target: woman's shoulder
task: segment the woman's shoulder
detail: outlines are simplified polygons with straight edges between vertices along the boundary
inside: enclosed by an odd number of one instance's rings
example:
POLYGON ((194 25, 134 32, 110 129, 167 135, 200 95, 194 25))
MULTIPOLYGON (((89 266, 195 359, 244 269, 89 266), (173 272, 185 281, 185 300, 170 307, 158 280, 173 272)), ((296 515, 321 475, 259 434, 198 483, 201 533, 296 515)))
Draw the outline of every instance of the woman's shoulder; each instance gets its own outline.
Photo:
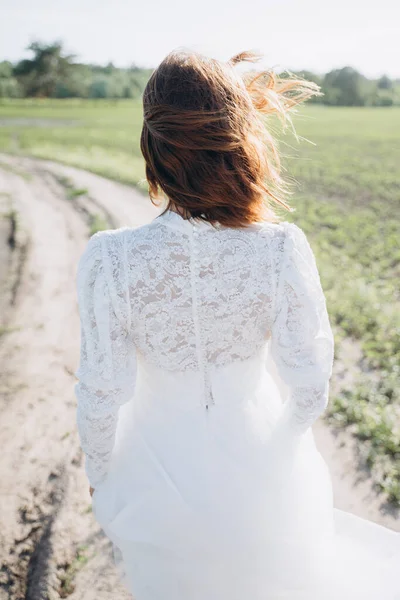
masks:
POLYGON ((105 259, 110 257, 119 255, 124 243, 124 239, 130 228, 124 228, 101 230, 94 233, 89 238, 79 260, 78 267, 78 274, 90 270, 102 268, 105 259))
POLYGON ((311 247, 306 234, 301 227, 292 222, 282 221, 277 223, 269 222, 264 222, 260 228, 261 234, 261 244, 262 248, 269 252, 278 272, 282 269, 284 265, 301 259, 314 264, 315 260, 313 251, 311 247))
POLYGON ((100 269, 104 269, 106 273, 114 275, 120 271, 126 263, 131 252, 138 247, 148 251, 154 252, 154 247, 158 247, 157 238, 154 234, 155 225, 154 221, 147 224, 136 227, 123 227, 112 229, 101 230, 93 234, 89 239, 79 261, 78 271, 83 271, 100 269))
POLYGON ((127 241, 134 239, 139 239, 147 234, 150 229, 151 223, 135 227, 124 226, 119 228, 101 230, 93 234, 89 239, 87 245, 87 249, 99 252, 106 250, 113 252, 124 246, 127 241))
POLYGON ((287 221, 271 222, 265 221, 260 224, 262 230, 267 231, 270 235, 274 236, 283 237, 295 237, 304 236, 305 234, 301 227, 299 227, 296 223, 287 221))
POLYGON ((258 228, 262 237, 275 246, 278 250, 282 251, 293 246, 301 245, 308 241, 305 232, 295 223, 286 221, 276 222, 268 222, 266 221, 259 224, 258 228))

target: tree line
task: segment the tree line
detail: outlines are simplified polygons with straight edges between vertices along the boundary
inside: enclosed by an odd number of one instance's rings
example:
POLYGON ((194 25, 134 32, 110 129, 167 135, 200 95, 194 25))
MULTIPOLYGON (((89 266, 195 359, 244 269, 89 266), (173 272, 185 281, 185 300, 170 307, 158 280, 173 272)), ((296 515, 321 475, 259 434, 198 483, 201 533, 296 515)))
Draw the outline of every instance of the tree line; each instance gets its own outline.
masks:
MULTIPOLYGON (((28 48, 32 58, 13 63, 6 61, 0 62, 0 98, 42 97, 47 98, 107 98, 111 99, 140 97, 151 73, 151 69, 144 69, 134 65, 128 68, 117 68, 112 63, 102 66, 77 62, 74 56, 66 54, 61 43, 45 44, 33 41, 28 48)), ((312 102, 339 106, 385 106, 400 105, 400 80, 391 80, 388 76, 384 75, 378 79, 369 79, 353 68, 348 66, 328 72, 324 75, 318 75, 309 71, 301 71, 297 74, 320 85, 324 95, 313 99, 312 102)))
POLYGON ((89 98, 93 99, 106 98, 116 99, 121 98, 135 98, 140 96, 152 70, 140 68, 134 65, 128 68, 117 68, 111 63, 105 66, 79 63, 75 61, 75 57, 64 52, 62 44, 58 42, 48 45, 33 41, 27 49, 31 52, 32 58, 22 60, 14 64, 8 61, 0 62, 0 97, 17 98, 89 98))

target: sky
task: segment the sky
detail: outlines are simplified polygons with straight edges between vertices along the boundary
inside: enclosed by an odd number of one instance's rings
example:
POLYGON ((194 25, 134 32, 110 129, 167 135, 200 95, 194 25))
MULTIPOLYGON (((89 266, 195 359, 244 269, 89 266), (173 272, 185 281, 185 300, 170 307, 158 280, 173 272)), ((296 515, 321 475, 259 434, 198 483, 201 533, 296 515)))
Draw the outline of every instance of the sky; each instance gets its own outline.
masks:
POLYGON ((170 50, 180 47, 190 48, 225 61, 242 50, 255 49, 264 54, 265 66, 281 69, 309 69, 320 74, 349 64, 371 78, 385 73, 392 77, 400 78, 400 2, 396 0, 255 0, 202 0, 198 2, 181 0, 0 0, 0 60, 15 61, 30 55, 24 49, 34 39, 46 42, 62 40, 67 51, 76 55, 80 61, 104 64, 111 61, 117 66, 137 65, 155 67, 170 50))

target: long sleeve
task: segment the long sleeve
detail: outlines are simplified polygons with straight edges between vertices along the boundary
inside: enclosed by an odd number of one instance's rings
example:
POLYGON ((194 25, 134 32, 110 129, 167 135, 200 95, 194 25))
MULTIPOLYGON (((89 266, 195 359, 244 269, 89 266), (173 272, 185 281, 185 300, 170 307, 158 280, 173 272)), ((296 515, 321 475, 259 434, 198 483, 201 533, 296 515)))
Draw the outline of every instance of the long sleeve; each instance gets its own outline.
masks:
POLYGON ((96 234, 90 239, 78 265, 77 280, 78 301, 81 325, 81 349, 79 367, 75 374, 79 380, 74 389, 77 399, 77 422, 82 448, 86 456, 86 472, 92 487, 96 487, 106 477, 109 463, 114 445, 119 407, 132 397, 135 385, 136 359, 135 349, 128 329, 121 319, 121 313, 116 305, 119 295, 113 292, 113 284, 111 270, 107 270, 107 253, 106 236, 111 234, 103 233, 96 234))
POLYGON ((294 224, 285 223, 285 236, 275 300, 275 319, 272 330, 271 352, 280 376, 289 388, 289 396, 285 404, 283 418, 293 432, 301 434, 309 428, 327 406, 329 391, 329 381, 332 371, 334 348, 334 343, 324 296, 314 255, 303 231, 294 224))

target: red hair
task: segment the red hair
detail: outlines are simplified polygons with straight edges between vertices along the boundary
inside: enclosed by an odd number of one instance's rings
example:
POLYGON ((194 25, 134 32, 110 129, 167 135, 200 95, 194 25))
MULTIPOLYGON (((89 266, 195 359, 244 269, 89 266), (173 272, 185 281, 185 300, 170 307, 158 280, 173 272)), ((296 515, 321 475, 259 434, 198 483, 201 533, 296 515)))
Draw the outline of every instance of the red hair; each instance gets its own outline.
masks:
POLYGON ((165 195, 168 202, 167 208, 173 208, 186 217, 202 218, 212 223, 218 222, 231 227, 241 227, 253 222, 265 220, 279 220, 274 210, 279 205, 290 211, 285 199, 288 189, 281 175, 280 158, 276 142, 269 131, 264 117, 275 114, 285 122, 290 120, 289 112, 298 104, 319 92, 318 85, 290 76, 278 76, 272 71, 250 72, 240 77, 234 66, 243 61, 255 62, 260 56, 250 52, 241 53, 225 63, 190 52, 173 52, 167 56, 153 73, 145 89, 143 98, 144 118, 141 140, 141 150, 144 157, 150 197, 154 203, 160 196, 165 195))

